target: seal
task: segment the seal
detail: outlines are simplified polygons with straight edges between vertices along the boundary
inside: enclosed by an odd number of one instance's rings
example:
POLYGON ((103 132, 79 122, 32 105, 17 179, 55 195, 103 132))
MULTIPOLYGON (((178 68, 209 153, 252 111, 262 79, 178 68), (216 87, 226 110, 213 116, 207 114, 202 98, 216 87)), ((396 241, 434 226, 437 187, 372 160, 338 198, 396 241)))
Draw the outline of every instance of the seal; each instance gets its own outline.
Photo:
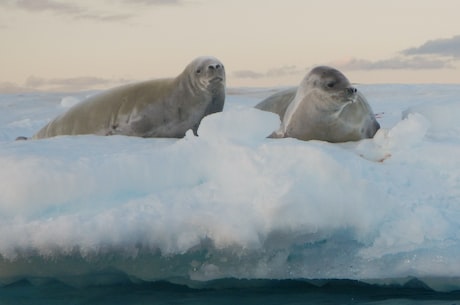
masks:
POLYGON ((184 137, 187 130, 192 129, 196 136, 201 119, 209 114, 222 111, 224 106, 225 98, 225 70, 223 64, 217 59, 213 57, 198 57, 189 64, 180 75, 174 78, 152 80, 120 86, 98 94, 74 106, 67 111, 50 122, 35 134, 32 138, 37 139, 46 138, 61 135, 79 135, 84 134, 107 135, 120 135, 144 137, 160 137, 177 138, 184 137))
POLYGON ((270 96, 255 106, 256 108, 278 114, 281 120, 281 125, 278 131, 274 132, 270 137, 276 138, 291 137, 303 140, 321 140, 335 143, 340 142, 356 141, 367 138, 372 138, 380 127, 370 106, 363 94, 351 85, 349 81, 339 70, 326 66, 320 66, 314 68, 306 75, 297 88, 289 88, 270 96))

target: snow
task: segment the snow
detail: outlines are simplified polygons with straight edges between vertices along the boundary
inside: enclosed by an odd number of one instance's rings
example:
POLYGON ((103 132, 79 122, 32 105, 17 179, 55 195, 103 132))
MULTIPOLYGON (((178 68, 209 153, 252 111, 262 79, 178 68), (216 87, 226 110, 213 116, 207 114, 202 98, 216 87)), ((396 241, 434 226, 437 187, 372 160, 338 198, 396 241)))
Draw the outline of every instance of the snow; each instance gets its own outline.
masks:
POLYGON ((232 88, 228 93, 224 112, 205 117, 195 137, 190 131, 184 139, 145 139, 132 137, 64 136, 41 140, 13 141, 18 136, 30 136, 50 120, 93 93, 36 93, 0 96, 0 285, 26 278, 30 280, 53 279, 76 285, 89 285, 101 280, 94 275, 107 274, 105 281, 116 281, 121 274, 133 281, 165 280, 190 284, 222 278, 317 279, 342 278, 384 283, 417 277, 436 290, 460 289, 460 122, 460 85, 360 85, 357 89, 362 90, 376 113, 382 128, 373 139, 339 144, 291 139, 270 139, 265 137, 280 126, 278 116, 251 107, 276 89, 232 88))

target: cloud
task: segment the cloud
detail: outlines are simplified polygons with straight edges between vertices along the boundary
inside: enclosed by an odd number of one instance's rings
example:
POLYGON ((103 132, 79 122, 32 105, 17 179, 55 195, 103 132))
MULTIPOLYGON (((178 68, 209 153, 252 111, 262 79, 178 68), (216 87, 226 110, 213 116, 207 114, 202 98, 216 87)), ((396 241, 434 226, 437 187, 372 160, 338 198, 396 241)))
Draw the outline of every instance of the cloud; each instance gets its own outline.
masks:
POLYGON ((123 3, 132 4, 154 5, 156 6, 161 5, 179 5, 183 3, 183 1, 181 0, 122 0, 123 3))
POLYGON ((63 78, 56 78, 48 79, 34 76, 30 76, 22 85, 9 82, 0 82, 0 93, 21 93, 42 91, 65 92, 74 92, 79 91, 110 88, 111 87, 132 82, 131 80, 121 78, 117 79, 108 79, 96 77, 85 77, 63 78))
POLYGON ((74 91, 104 88, 111 86, 117 85, 130 82, 130 80, 124 79, 108 79, 96 77, 85 77, 63 78, 58 78, 48 79, 34 76, 30 76, 25 82, 24 87, 29 88, 45 90, 60 91, 74 91))
POLYGON ((401 51, 402 54, 407 55, 430 55, 445 56, 460 59, 460 34, 451 38, 445 39, 440 39, 430 40, 418 47, 414 47, 401 51))
POLYGON ((22 93, 26 93, 38 91, 32 88, 28 88, 14 83, 8 82, 0 82, 0 93, 5 94, 22 93))
MULTIPOLYGON (((88 20, 100 22, 118 22, 132 19, 136 16, 137 12, 123 13, 124 14, 97 11, 80 5, 76 0, 63 1, 51 0, 0 0, 0 6, 17 9, 33 13, 48 12, 63 17, 69 17, 78 20, 88 20)), ((127 6, 130 5, 158 6, 175 5, 181 5, 185 2, 182 0, 118 0, 118 2, 127 6)), ((0 24, 0 29, 4 28, 0 24)))
POLYGON ((87 14, 81 14, 74 16, 75 19, 84 20, 90 20, 104 22, 116 22, 130 19, 134 17, 134 15, 130 14, 117 14, 109 15, 111 14, 101 15, 89 13, 85 13, 87 14))
POLYGON ((265 74, 257 72, 250 70, 239 70, 233 72, 233 76, 237 78, 242 78, 259 79, 265 77, 265 74))
POLYGON ((53 0, 7 0, 4 2, 0 2, 0 5, 8 6, 30 12, 49 12, 58 15, 69 16, 75 19, 82 19, 106 22, 114 22, 129 19, 134 16, 130 14, 111 14, 98 12, 94 12, 86 8, 70 2, 60 2, 53 0))
POLYGON ((284 66, 271 69, 265 72, 258 72, 250 70, 239 70, 233 72, 233 76, 237 78, 248 78, 252 79, 271 78, 281 77, 285 76, 301 74, 305 72, 305 69, 300 69, 294 65, 290 65, 288 66, 284 66))
POLYGON ((56 13, 67 14, 74 15, 82 13, 84 9, 74 4, 68 3, 63 3, 52 0, 7 0, 4 4, 24 10, 32 12, 48 11, 56 13))
POLYGON ((291 75, 296 75, 301 73, 304 72, 304 69, 298 69, 295 65, 292 65, 288 66, 284 66, 276 68, 271 69, 267 71, 266 75, 268 76, 266 77, 277 77, 291 75))
POLYGON ((333 62, 332 65, 345 70, 423 70, 446 69, 450 69, 454 68, 450 60, 443 59, 429 58, 422 56, 417 56, 413 57, 395 57, 381 60, 373 61, 362 59, 351 58, 351 59, 333 62))

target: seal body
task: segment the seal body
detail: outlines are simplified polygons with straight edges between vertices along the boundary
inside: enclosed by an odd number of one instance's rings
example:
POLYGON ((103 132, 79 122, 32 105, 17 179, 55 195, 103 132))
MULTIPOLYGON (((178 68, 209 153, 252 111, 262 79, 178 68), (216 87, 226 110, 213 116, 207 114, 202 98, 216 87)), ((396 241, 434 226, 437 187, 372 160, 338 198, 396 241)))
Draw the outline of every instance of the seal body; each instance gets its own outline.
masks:
POLYGON ((272 95, 255 106, 259 109, 276 113, 280 116, 282 122, 279 130, 273 133, 270 137, 291 137, 303 140, 321 140, 331 142, 340 142, 355 141, 367 138, 372 138, 380 127, 370 106, 363 94, 358 92, 356 88, 352 87, 348 79, 338 70, 325 66, 315 68, 305 76, 298 88, 291 88, 272 95))
POLYGON ((67 111, 50 122, 35 134, 32 138, 37 139, 63 135, 93 134, 98 135, 122 135, 144 137, 184 137, 187 130, 192 129, 196 136, 200 122, 204 116, 223 110, 225 98, 225 72, 223 64, 217 59, 213 57, 199 57, 191 62, 177 78, 153 80, 120 86, 91 97, 74 106, 67 111))
POLYGON ((297 87, 287 89, 283 90, 271 95, 256 105, 255 108, 266 111, 274 113, 279 115, 282 120, 289 105, 295 97, 297 91, 297 87))

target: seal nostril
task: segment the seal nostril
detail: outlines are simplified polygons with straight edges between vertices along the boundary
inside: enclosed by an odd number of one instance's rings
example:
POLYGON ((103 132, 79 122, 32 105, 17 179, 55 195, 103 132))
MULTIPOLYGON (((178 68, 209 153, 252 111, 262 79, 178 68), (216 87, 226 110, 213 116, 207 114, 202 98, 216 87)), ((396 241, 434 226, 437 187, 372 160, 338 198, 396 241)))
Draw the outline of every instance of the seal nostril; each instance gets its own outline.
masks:
POLYGON ((357 89, 353 87, 349 87, 348 89, 347 87, 347 91, 351 94, 353 94, 357 92, 357 89))
POLYGON ((210 65, 208 67, 210 70, 214 70, 215 69, 214 65, 210 65))

